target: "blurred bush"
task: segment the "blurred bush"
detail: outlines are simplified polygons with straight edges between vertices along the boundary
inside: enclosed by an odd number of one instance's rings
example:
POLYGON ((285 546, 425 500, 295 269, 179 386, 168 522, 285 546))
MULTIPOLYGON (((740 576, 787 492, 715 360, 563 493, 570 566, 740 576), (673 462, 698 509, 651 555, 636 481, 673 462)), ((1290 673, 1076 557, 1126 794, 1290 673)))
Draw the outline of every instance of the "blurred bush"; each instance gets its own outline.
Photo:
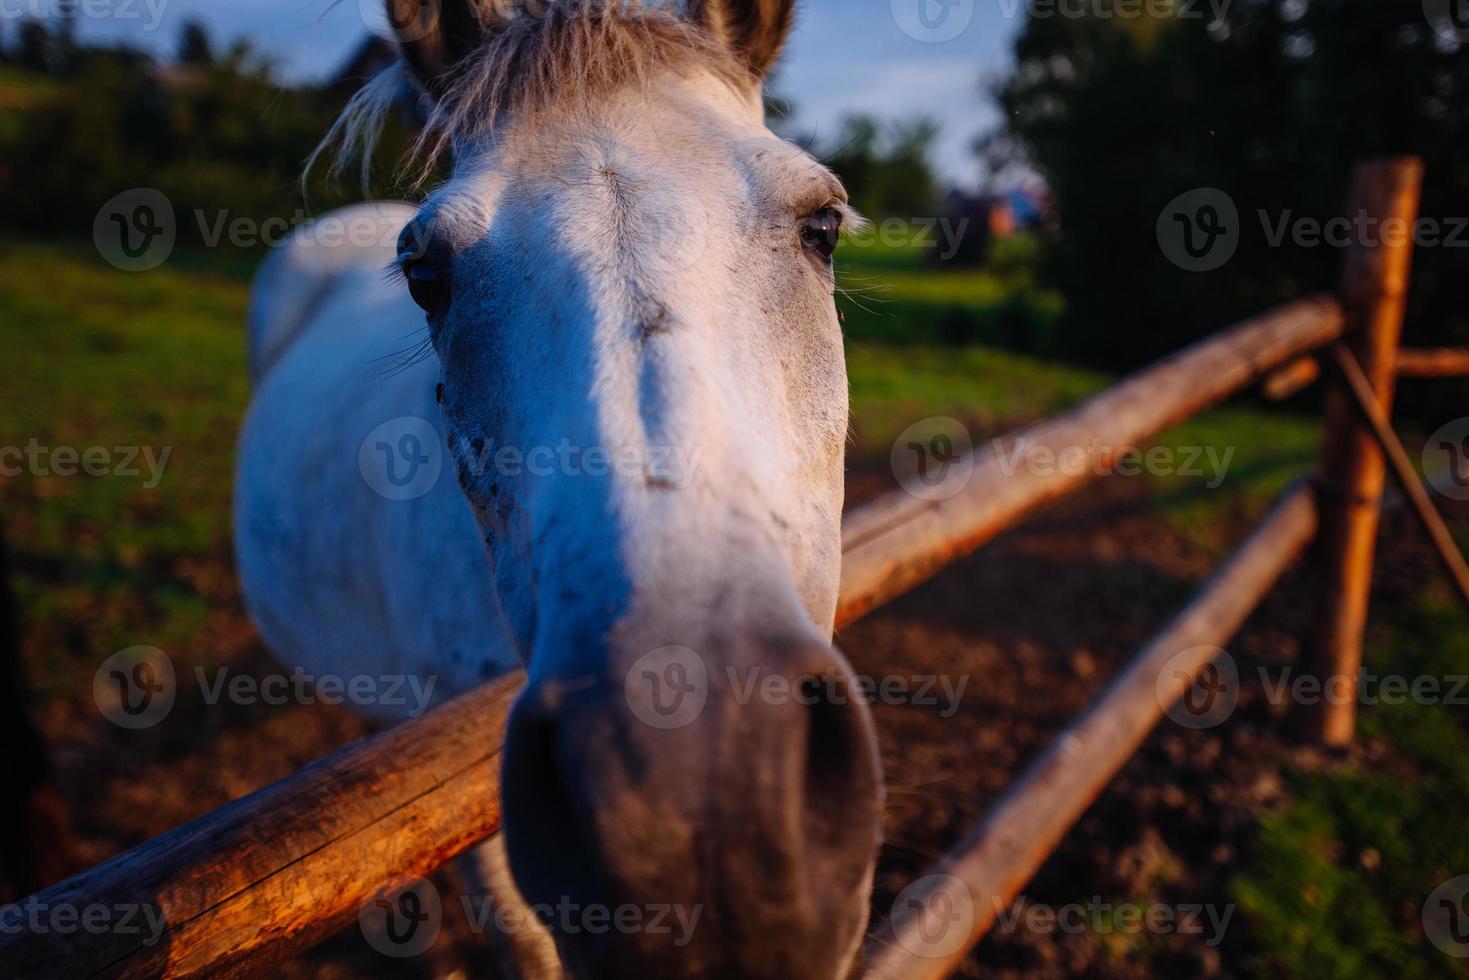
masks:
MULTIPOLYGON (((298 224, 304 206, 314 213, 363 196, 359 182, 314 175, 305 199, 299 185, 303 164, 351 94, 334 87, 291 87, 281 81, 272 64, 241 42, 218 54, 201 27, 191 23, 183 28, 178 61, 163 63, 128 47, 95 47, 77 43, 63 21, 55 29, 36 22, 25 23, 0 63, 0 222, 16 230, 55 237, 89 236, 99 207, 120 191, 140 187, 157 188, 174 204, 181 244, 204 244, 225 221, 247 218, 256 226, 274 217, 298 224)), ((375 196, 393 196, 389 181, 409 142, 411 118, 391 119, 372 169, 379 178, 368 192, 375 196)))
POLYGON ((843 178, 854 207, 872 220, 893 217, 912 218, 936 215, 941 194, 939 181, 931 162, 933 144, 939 132, 937 125, 926 118, 885 125, 868 116, 853 116, 846 119, 837 138, 821 152, 827 165, 843 178))

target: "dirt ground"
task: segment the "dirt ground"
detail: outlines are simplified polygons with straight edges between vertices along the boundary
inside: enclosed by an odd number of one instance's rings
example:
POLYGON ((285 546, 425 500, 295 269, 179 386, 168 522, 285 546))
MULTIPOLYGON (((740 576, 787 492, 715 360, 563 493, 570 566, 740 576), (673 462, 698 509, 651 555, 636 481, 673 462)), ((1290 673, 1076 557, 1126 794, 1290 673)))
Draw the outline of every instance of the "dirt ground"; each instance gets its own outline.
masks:
MULTIPOLYGON (((1133 652, 1160 628, 1214 565, 1214 559, 1148 507, 1156 483, 1112 478, 1011 534, 841 634, 838 642, 861 674, 967 678, 959 710, 946 719, 940 706, 875 706, 889 789, 886 844, 879 865, 873 915, 886 916, 897 893, 960 836, 1059 729, 1077 714, 1133 652)), ((1075 901, 1225 903, 1224 882, 1259 814, 1283 801, 1282 761, 1314 768, 1338 761, 1295 746, 1284 711, 1247 682, 1238 712, 1220 728, 1198 732, 1164 721, 1025 890, 1027 900, 1058 905, 1075 901)), ((89 699, 52 699, 39 720, 52 746, 59 788, 70 808, 79 866, 90 865, 283 776, 367 730, 343 708, 207 706, 181 699, 168 725, 126 733, 101 720, 89 699)), ((1203 935, 1150 936, 1145 942, 1111 933, 1038 934, 1019 928, 995 930, 960 975, 1020 978, 1228 977, 1246 935, 1237 922, 1216 947, 1203 935)), ((283 977, 482 976, 492 969, 474 944, 459 942, 468 929, 450 902, 444 942, 417 961, 390 960, 372 951, 354 928, 281 970, 283 977)), ((217 599, 207 627, 179 658, 261 673, 273 667, 238 603, 228 554, 175 572, 217 599)), ((1242 664, 1294 661, 1310 602, 1299 573, 1281 583, 1230 650, 1242 664)), ((1389 610, 1436 572, 1409 514, 1398 509, 1386 521, 1376 609, 1389 610)), ((852 480, 852 498, 869 497, 886 486, 880 475, 860 475, 852 480)), ((1256 515, 1241 513, 1229 517, 1233 538, 1243 539, 1256 515)), ((437 881, 445 894, 463 887, 450 870, 437 881)))

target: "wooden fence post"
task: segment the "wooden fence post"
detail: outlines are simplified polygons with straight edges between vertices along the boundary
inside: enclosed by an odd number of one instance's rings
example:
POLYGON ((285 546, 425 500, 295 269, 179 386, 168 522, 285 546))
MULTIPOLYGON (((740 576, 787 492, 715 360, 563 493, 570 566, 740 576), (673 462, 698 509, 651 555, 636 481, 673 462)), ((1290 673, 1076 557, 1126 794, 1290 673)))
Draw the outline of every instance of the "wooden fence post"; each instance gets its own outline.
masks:
MULTIPOLYGON (((1308 669, 1322 682, 1321 697, 1306 716, 1309 736, 1330 747, 1350 744, 1354 734, 1358 686, 1385 472, 1384 455, 1338 378, 1328 394, 1321 472, 1321 531, 1315 557, 1319 597, 1318 617, 1308 647, 1308 669)), ((1348 318, 1347 341, 1385 411, 1391 411, 1411 264, 1414 224, 1417 220, 1423 170, 1422 160, 1409 157, 1360 164, 1355 171, 1347 216, 1352 223, 1352 241, 1346 253, 1341 289, 1348 318)))

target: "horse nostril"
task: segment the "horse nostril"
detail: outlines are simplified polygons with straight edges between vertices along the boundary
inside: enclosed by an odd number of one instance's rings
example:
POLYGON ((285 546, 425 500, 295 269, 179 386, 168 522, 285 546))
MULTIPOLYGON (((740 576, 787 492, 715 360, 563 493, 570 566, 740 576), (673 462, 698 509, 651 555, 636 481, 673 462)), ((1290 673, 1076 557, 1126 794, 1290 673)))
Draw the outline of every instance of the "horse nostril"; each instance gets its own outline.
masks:
POLYGON ((803 819, 806 846, 841 851, 850 846, 855 808, 880 794, 880 774, 877 749, 869 711, 844 666, 829 666, 824 674, 806 681, 811 694, 802 700, 806 706, 805 766, 803 819))
POLYGON ((516 879, 526 897, 564 895, 570 889, 581 893, 593 883, 595 853, 578 816, 583 811, 569 782, 563 750, 561 717, 544 690, 527 689, 509 719, 503 762, 502 793, 507 850, 516 879))
POLYGON ((638 711, 625 683, 532 684, 512 713, 504 762, 505 839, 515 882, 530 905, 558 909, 568 900, 582 908, 662 908, 686 915, 690 930, 679 943, 669 931, 589 934, 549 923, 564 952, 596 976, 832 976, 830 949, 852 950, 862 932, 881 823, 881 780, 871 718, 844 659, 820 639, 806 634, 775 640, 738 634, 704 646, 707 702, 676 728, 654 723, 638 711))

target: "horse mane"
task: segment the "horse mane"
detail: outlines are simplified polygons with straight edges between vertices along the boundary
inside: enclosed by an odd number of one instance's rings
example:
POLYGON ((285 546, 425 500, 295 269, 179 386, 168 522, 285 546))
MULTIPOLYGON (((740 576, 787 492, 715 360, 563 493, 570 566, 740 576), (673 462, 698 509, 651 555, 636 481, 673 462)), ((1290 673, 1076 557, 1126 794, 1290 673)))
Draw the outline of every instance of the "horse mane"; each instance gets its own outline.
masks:
MULTIPOLYGON (((476 0, 480 7, 494 10, 495 25, 479 48, 453 68, 400 169, 401 178, 414 166, 421 168, 409 186, 418 190, 446 149, 483 139, 508 115, 583 107, 599 95, 627 85, 645 85, 656 75, 669 69, 684 75, 703 68, 735 87, 752 83, 750 71, 702 27, 681 15, 682 4, 647 0, 476 0)), ((350 101, 306 163, 303 183, 322 154, 337 148, 329 173, 340 174, 348 161, 360 160, 364 188, 369 181, 369 164, 387 117, 408 86, 417 86, 402 59, 370 80, 350 101)))

